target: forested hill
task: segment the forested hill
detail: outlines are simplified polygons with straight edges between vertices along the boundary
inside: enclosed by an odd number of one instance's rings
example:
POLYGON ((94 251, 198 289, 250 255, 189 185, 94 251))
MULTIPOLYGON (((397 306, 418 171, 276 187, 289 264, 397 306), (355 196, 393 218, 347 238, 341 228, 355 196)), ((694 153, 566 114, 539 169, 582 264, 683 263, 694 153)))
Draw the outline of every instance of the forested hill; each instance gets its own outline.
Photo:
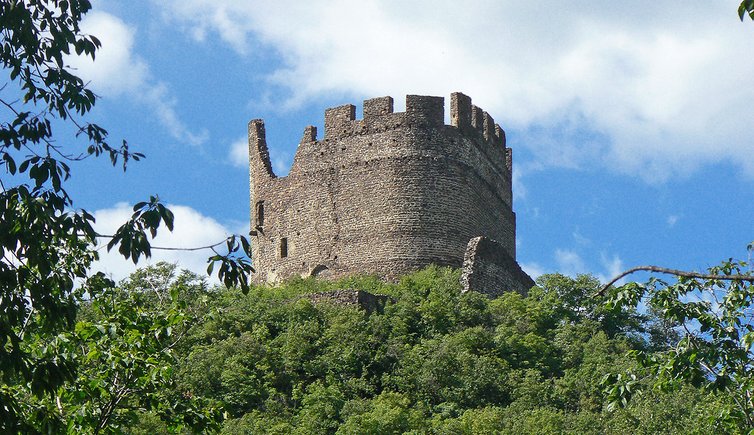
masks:
MULTIPOLYGON (((329 434, 435 433, 439 434, 542 433, 718 433, 731 429, 720 415, 731 406, 725 396, 702 391, 689 385, 663 392, 647 388, 624 406, 610 406, 603 381, 607 374, 629 373, 635 365, 630 350, 662 351, 673 338, 673 331, 648 317, 625 311, 610 312, 593 296, 600 283, 587 275, 574 279, 558 275, 544 275, 526 298, 514 292, 492 300, 476 293, 460 294, 458 270, 429 268, 405 277, 398 284, 387 284, 373 278, 357 278, 334 283, 300 279, 276 288, 253 288, 246 296, 234 290, 211 289, 185 273, 175 280, 173 266, 162 265, 141 271, 120 286, 132 294, 142 294, 139 305, 160 304, 159 292, 180 294, 193 320, 178 335, 170 395, 197 400, 214 411, 222 433, 329 434), (384 309, 370 313, 356 307, 314 303, 297 295, 347 287, 391 296, 384 309)), ((164 433, 166 413, 158 410, 146 413, 114 415, 134 433, 164 433)), ((93 310, 82 315, 98 317, 93 310)))

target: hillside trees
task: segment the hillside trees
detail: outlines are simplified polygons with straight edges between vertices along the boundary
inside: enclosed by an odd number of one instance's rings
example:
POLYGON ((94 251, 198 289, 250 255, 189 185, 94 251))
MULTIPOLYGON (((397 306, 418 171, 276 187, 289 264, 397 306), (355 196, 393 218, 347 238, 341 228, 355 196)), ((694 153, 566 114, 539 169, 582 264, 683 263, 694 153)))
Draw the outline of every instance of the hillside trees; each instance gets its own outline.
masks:
POLYGON ((647 342, 645 318, 629 308, 622 310, 605 306, 601 297, 592 298, 600 284, 592 277, 542 276, 527 297, 511 292, 492 300, 476 293, 461 294, 458 271, 431 267, 403 278, 397 285, 359 277, 333 282, 299 279, 275 288, 255 287, 246 295, 235 289, 209 288, 195 274, 178 272, 174 265, 160 264, 139 270, 115 289, 108 285, 91 289, 98 296, 80 307, 74 331, 58 335, 55 345, 77 363, 76 374, 54 395, 33 399, 25 383, 13 391, 27 395, 23 430, 62 432, 126 431, 133 433, 167 433, 181 426, 197 430, 211 430, 226 415, 220 430, 224 433, 498 433, 714 433, 734 427, 718 417, 736 405, 727 393, 697 388, 682 379, 669 391, 652 390, 652 377, 638 378, 636 387, 644 386, 644 394, 611 411, 606 405, 602 382, 608 372, 637 373, 641 369, 630 352, 663 353, 669 348, 647 342), (300 295, 335 288, 358 288, 392 296, 383 310, 368 313, 354 306, 314 304, 300 295))
MULTIPOLYGON (((97 234, 93 228, 94 217, 85 210, 78 210, 64 186, 77 162, 88 158, 105 157, 114 165, 121 165, 124 170, 130 162, 140 160, 144 155, 131 151, 127 143, 113 144, 104 128, 85 119, 98 98, 65 64, 66 55, 94 56, 101 43, 96 37, 83 34, 79 27, 82 17, 92 8, 89 0, 9 0, 0 2, 0 59, 6 79, 0 87, 0 168, 5 174, 0 181, 0 379, 0 429, 14 428, 20 423, 21 397, 14 393, 12 385, 28 384, 32 396, 53 395, 76 374, 77 364, 64 350, 61 334, 71 333, 78 307, 88 290, 98 294, 106 282, 99 276, 90 276, 90 268, 96 257, 97 234), (46 345, 37 346, 30 344, 42 340, 46 345), (62 132, 75 131, 69 136, 62 132)), ((133 216, 112 237, 108 246, 134 261, 151 253, 150 239, 161 226, 172 230, 173 214, 155 196, 134 206, 133 216)), ((218 273, 224 283, 245 286, 251 267, 243 254, 248 252, 248 242, 234 237, 226 242, 227 253, 217 253, 209 260, 219 262, 218 273)))
POLYGON ((224 403, 228 418, 221 429, 223 433, 559 433, 658 433, 715 432, 714 416, 727 405, 726 398, 684 384, 680 392, 649 391, 623 408, 607 411, 601 380, 609 372, 637 370, 636 362, 628 356, 630 351, 651 349, 644 336, 644 318, 631 310, 607 309, 602 298, 592 298, 600 283, 586 275, 574 279, 555 274, 542 277, 527 297, 511 292, 492 300, 476 293, 461 294, 458 271, 431 267, 403 278, 397 285, 366 278, 355 278, 333 283, 298 279, 276 288, 255 287, 247 296, 231 289, 208 293, 205 321, 192 327, 179 347, 176 389, 224 403), (313 303, 296 295, 330 288, 357 288, 392 296, 383 311, 367 313, 357 308, 313 303))

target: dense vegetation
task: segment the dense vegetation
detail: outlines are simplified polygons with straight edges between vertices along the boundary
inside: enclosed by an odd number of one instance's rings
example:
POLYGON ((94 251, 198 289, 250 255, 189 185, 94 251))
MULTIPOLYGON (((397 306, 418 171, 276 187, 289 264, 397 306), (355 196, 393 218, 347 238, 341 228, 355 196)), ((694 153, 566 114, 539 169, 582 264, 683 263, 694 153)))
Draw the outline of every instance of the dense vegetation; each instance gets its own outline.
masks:
MULTIPOLYGON (((247 296, 236 290, 211 289, 185 272, 176 280, 174 266, 162 265, 141 271, 120 286, 131 295, 138 294, 142 305, 166 303, 171 289, 180 289, 186 312, 196 319, 177 330, 170 395, 201 401, 211 409, 224 411, 223 433, 563 433, 715 433, 737 431, 735 423, 722 418, 731 405, 729 397, 682 384, 666 392, 648 388, 623 407, 610 405, 604 382, 606 376, 638 369, 630 351, 660 352, 676 338, 673 329, 656 320, 629 310, 609 310, 600 298, 592 298, 600 283, 587 275, 574 279, 558 275, 544 275, 526 298, 514 292, 492 300, 476 293, 461 294, 457 271, 430 267, 389 285, 369 276, 331 283, 308 279, 291 281, 281 287, 254 287, 247 296), (369 313, 357 307, 316 304, 300 295, 334 288, 356 288, 392 296, 383 310, 369 313)), ((138 413, 126 424, 138 432, 159 433, 166 430, 157 413, 138 413)), ((96 316, 96 312, 87 310, 85 316, 96 316)))
MULTIPOLYGON (((142 270, 117 287, 103 275, 89 273, 98 245, 92 214, 77 207, 64 187, 78 161, 105 155, 113 165, 141 159, 142 155, 110 142, 105 129, 86 120, 97 98, 64 62, 73 53, 94 58, 101 42, 94 36, 82 34, 79 24, 92 5, 89 0, 12 0, 0 2, 0 66, 8 74, 0 104, 5 111, 0 124, 0 169, 8 175, 0 183, 0 433, 94 433, 107 432, 158 433, 173 430, 221 430, 227 433, 481 433, 497 431, 512 433, 576 432, 580 433, 743 432, 754 426, 754 368, 752 364, 754 285, 744 263, 727 262, 703 279, 680 279, 676 285, 633 285, 596 299, 597 281, 587 277, 544 276, 526 298, 512 293, 491 301, 477 294, 459 294, 457 272, 428 268, 393 285, 366 278, 331 284, 299 280, 278 288, 255 288, 248 294, 249 246, 244 238, 229 237, 225 249, 209 258, 223 283, 243 290, 209 289, 202 279, 166 264, 142 270), (393 296, 383 311, 369 314, 354 307, 315 306, 299 295, 328 288, 357 288, 393 296), (640 317, 634 310, 643 300, 660 313, 659 319, 640 317)), ((161 226, 172 229, 173 217, 156 196, 135 205, 133 217, 109 237, 108 247, 135 261, 151 252, 150 240, 161 226)), ((754 10, 754 0, 743 0, 738 11, 741 19, 754 10)))
MULTIPOLYGON (((95 295, 107 298, 113 294, 112 282, 90 271, 103 237, 109 240, 106 246, 135 261, 151 255, 151 242, 159 228, 173 230, 173 214, 155 196, 134 205, 132 217, 111 235, 99 235, 94 229, 94 215, 79 207, 67 190, 68 179, 81 167, 80 161, 105 156, 110 163, 126 169, 128 163, 142 159, 143 154, 131 151, 126 140, 112 142, 106 129, 91 121, 90 114, 98 98, 69 65, 70 57, 77 55, 94 59, 101 41, 81 31, 80 22, 93 6, 89 0, 4 0, 0 2, 0 67, 4 76, 0 84, 0 272, 0 432, 61 431, 61 391, 70 391, 82 360, 91 359, 81 349, 108 341, 97 328, 74 329, 78 310, 84 300, 95 295)), ((222 282, 246 289, 251 269, 247 239, 233 236, 213 246, 209 274, 214 269, 222 282)), ((117 393, 110 405, 85 403, 98 388, 93 387, 72 393, 81 403, 76 424, 69 417, 67 430, 103 430, 108 426, 114 405, 122 401, 117 393)), ((151 328, 166 327, 166 322, 145 325, 143 313, 118 305, 109 307, 113 324, 137 323, 142 334, 151 328)), ((151 396, 147 409, 176 408, 151 396)))

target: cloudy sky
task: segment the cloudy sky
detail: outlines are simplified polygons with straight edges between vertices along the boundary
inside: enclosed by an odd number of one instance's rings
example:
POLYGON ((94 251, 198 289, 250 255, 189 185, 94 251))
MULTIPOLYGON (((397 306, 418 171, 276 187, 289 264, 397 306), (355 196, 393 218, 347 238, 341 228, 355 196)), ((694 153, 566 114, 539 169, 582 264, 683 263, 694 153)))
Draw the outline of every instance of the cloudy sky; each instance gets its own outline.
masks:
MULTIPOLYGON (((104 44, 94 63, 72 57, 68 61, 101 97, 91 117, 109 129, 112 139, 123 138, 148 157, 122 174, 101 162, 87 162, 75 170, 71 186, 78 205, 94 211, 103 232, 129 217, 128 205, 157 193, 176 211, 177 231, 159 237, 157 245, 196 246, 221 240, 227 234, 248 231, 248 179, 245 132, 249 119, 265 118, 275 172, 286 175, 305 125, 322 126, 324 108, 351 102, 360 110, 362 99, 391 94, 401 111, 405 94, 449 96, 452 91, 463 91, 504 126, 514 155, 514 208, 518 217, 518 259, 533 276, 546 272, 591 273, 605 280, 628 267, 645 264, 700 270, 729 257, 746 258, 746 244, 754 240, 754 143, 750 129, 754 115, 754 23, 737 20, 737 1, 662 2, 652 1, 617 2, 409 1, 278 1, 272 2, 204 0, 118 2, 99 0, 82 25, 104 44)), ((207 254, 173 255, 164 258, 201 271, 207 254)), ((129 270, 110 257, 102 263, 118 279, 129 270)))

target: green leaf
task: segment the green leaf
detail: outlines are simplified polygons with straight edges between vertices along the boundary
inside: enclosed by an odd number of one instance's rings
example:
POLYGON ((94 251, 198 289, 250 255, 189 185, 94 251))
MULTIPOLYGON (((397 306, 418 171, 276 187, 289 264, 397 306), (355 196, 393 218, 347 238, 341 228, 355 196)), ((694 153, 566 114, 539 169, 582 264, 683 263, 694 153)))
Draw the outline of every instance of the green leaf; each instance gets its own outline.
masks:
POLYGON ((174 286, 170 288, 170 296, 173 301, 177 301, 179 297, 179 288, 175 286, 174 286))
POLYGON ((16 166, 15 162, 9 153, 3 153, 3 159, 5 162, 11 175, 14 175, 16 172, 16 166))

